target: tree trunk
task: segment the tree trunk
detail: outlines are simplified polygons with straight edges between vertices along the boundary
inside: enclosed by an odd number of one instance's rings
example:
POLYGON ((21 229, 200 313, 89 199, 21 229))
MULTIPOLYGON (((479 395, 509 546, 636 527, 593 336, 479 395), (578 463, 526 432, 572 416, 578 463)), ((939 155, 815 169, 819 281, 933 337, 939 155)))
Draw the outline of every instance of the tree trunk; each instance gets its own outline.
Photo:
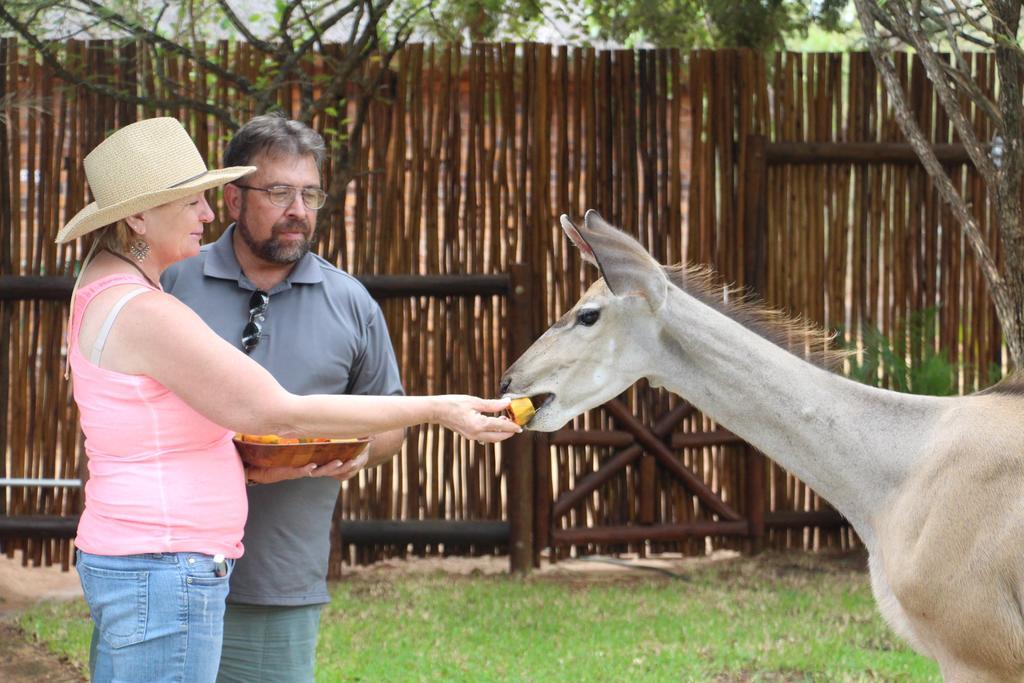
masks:
POLYGON ((1003 140, 1003 154, 998 164, 991 158, 985 141, 977 139, 977 130, 966 117, 961 97, 951 90, 935 60, 934 50, 927 39, 915 24, 917 16, 910 8, 897 2, 890 6, 870 0, 855 0, 859 16, 872 56, 885 85, 902 131, 917 153, 943 199, 949 204, 975 255, 978 265, 985 277, 1001 328, 1012 366, 1019 367, 1024 363, 1024 226, 1021 222, 1021 182, 1024 169, 1024 144, 1021 139, 1022 106, 1020 81, 1021 55, 1015 39, 1020 19, 1021 1, 1001 2, 996 0, 988 4, 993 24, 1002 28, 1005 42, 996 42, 996 57, 999 79, 999 115, 1002 119, 999 133, 1003 140), (1001 254, 993 254, 964 200, 949 179, 911 113, 893 65, 875 29, 876 20, 918 50, 951 120, 955 120, 973 161, 984 179, 1000 232, 1001 254))
MULTIPOLYGON (((995 52, 999 81, 998 101, 1003 124, 1000 134, 1002 138, 1002 160, 998 167, 996 186, 988 188, 994 201, 1000 229, 1002 253, 1002 265, 1008 310, 1000 316, 1005 340, 1015 367, 1020 367, 1024 359, 1024 228, 1022 224, 1021 185, 1024 174, 1024 142, 1022 138, 1022 116, 1021 67, 1019 48, 998 43, 995 52)), ((1020 2, 997 2, 992 4, 995 24, 1004 26, 1011 39, 1016 36, 1019 27, 1021 6, 1020 2)))

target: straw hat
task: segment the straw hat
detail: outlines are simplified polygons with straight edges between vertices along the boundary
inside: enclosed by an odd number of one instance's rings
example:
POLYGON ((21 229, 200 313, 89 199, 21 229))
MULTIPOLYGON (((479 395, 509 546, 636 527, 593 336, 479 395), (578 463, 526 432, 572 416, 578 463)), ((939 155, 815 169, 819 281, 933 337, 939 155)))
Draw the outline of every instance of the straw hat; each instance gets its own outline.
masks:
POLYGON ((139 121, 117 130, 90 152, 84 159, 85 173, 95 201, 80 211, 61 229, 56 238, 57 243, 69 242, 89 232, 131 215, 204 190, 222 185, 256 170, 254 166, 242 166, 210 171, 188 133, 176 118, 162 117, 139 121))

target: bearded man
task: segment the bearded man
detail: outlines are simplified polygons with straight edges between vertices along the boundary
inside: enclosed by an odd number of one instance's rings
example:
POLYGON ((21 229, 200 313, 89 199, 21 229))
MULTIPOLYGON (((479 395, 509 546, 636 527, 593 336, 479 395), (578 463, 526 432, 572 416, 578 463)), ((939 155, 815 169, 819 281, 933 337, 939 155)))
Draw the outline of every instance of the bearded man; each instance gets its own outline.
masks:
MULTIPOLYGON (((224 199, 233 222, 215 243, 202 247, 200 254, 166 270, 162 286, 198 313, 220 336, 243 349, 294 394, 350 394, 387 395, 403 393, 396 361, 381 309, 356 279, 309 251, 315 237, 317 213, 326 201, 319 170, 326 150, 321 136, 302 123, 274 114, 253 118, 234 135, 225 152, 225 165, 257 166, 257 171, 224 187, 224 199)), ((312 682, 321 609, 329 600, 326 583, 331 523, 341 481, 392 458, 404 441, 404 429, 374 435, 369 450, 348 463, 333 462, 318 468, 281 468, 248 471, 249 515, 243 540, 245 551, 231 577, 218 682, 312 682)))

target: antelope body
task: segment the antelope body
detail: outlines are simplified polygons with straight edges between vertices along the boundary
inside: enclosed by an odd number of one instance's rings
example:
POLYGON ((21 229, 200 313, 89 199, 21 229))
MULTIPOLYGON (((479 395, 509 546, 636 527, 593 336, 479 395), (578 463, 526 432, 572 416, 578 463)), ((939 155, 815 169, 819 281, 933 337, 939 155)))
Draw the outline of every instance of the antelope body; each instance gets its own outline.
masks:
POLYGON ((790 327, 754 307, 716 303, 697 270, 663 268, 640 244, 590 211, 579 228, 562 216, 562 229, 604 276, 506 371, 501 390, 514 396, 547 396, 526 428, 551 432, 579 414, 617 396, 640 378, 678 394, 807 483, 847 518, 867 548, 873 594, 887 623, 919 652, 936 660, 946 681, 1024 681, 1024 385, 1011 379, 977 395, 951 398, 915 396, 874 388, 851 381, 798 357, 785 346, 787 338, 803 349, 812 332, 790 327))

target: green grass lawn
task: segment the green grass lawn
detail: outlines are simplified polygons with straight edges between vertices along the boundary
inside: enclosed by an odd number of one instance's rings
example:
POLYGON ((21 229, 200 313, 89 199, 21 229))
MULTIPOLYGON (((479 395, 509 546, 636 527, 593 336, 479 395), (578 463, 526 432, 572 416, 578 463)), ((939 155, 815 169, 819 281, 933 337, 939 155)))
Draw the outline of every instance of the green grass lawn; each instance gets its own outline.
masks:
MULTIPOLYGON (((769 555, 756 559, 738 559, 692 566, 676 578, 653 572, 608 575, 540 574, 528 578, 361 572, 333 585, 333 601, 324 613, 318 652, 318 681, 939 681, 937 666, 913 653, 885 627, 874 606, 866 576, 853 561, 802 555, 769 555)), ((21 628, 84 669, 91 625, 83 602, 40 605, 20 618, 21 628)))

